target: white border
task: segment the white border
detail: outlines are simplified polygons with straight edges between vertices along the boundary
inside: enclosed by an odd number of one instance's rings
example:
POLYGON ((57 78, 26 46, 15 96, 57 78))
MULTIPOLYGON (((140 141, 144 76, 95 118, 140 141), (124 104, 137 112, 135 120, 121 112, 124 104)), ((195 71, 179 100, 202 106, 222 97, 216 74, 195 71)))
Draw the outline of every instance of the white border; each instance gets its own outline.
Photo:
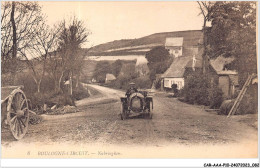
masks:
MULTIPOLYGON (((259 163, 259 140, 258 143, 258 158, 252 159, 1 159, 0 166, 3 167, 27 167, 25 168, 34 167, 204 167, 204 163, 250 163, 250 164, 255 163, 259 163)), ((159 0, 141 0, 144 1, 161 1, 159 0)), ((103 0, 87 0, 90 1, 105 1, 103 0)), ((245 1, 256 1, 258 0, 242 0, 245 1)), ((56 0, 59 1, 71 1, 69 0, 56 0)), ((258 96, 259 98, 260 92, 258 88, 258 96)), ((112 0, 115 1, 126 1, 124 0, 112 0)), ((127 0, 130 1, 140 1, 138 0, 127 0)), ((258 45, 258 55, 260 50, 258 45)), ((47 0, 37 0, 40 1, 49 1, 47 0)), ((258 66, 260 63, 259 58, 258 60, 258 66)), ((259 20, 259 11, 257 15, 259 20)), ((258 2, 258 10, 260 6, 258 2)), ((259 42, 259 34, 257 38, 259 42)), ((258 122, 260 118, 258 114, 258 122)), ((258 105, 258 112, 260 108, 258 105)), ((179 1, 177 0, 170 0, 173 1, 179 1)), ((83 0, 77 0, 80 1, 85 1, 83 0)), ((27 1, 31 1, 32 0, 27 0, 27 1)), ((26 1, 26 0, 22 0, 22 1, 26 1)), ((189 0, 192 1, 196 0, 189 0)), ((259 33, 259 26, 258 31, 259 33)), ((259 129, 258 134, 259 136, 259 129)), ((10 0, 8 1, 14 1, 10 0)), ((258 86, 259 89, 259 83, 258 86)), ((5 1, 7 0, 2 0, 5 1)), ((167 1, 169 0, 164 0, 167 1)), ((234 1, 236 0, 231 0, 234 1)), ((259 71, 259 66, 258 69, 259 71)), ((2 149, 1 152, 2 154, 2 149)))

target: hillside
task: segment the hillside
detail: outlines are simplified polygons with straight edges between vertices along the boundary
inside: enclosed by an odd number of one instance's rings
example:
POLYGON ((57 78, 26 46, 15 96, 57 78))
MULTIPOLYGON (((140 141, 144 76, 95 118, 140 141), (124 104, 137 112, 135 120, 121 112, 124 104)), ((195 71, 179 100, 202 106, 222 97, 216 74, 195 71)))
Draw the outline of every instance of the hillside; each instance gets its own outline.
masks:
POLYGON ((184 46, 191 46, 198 45, 198 43, 202 44, 203 35, 201 30, 191 30, 187 31, 183 31, 169 32, 157 33, 147 36, 135 39, 128 39, 118 40, 98 45, 93 47, 88 53, 88 55, 104 56, 115 55, 144 55, 147 51, 156 46, 163 46, 165 43, 165 39, 168 37, 183 37, 184 39, 184 46))

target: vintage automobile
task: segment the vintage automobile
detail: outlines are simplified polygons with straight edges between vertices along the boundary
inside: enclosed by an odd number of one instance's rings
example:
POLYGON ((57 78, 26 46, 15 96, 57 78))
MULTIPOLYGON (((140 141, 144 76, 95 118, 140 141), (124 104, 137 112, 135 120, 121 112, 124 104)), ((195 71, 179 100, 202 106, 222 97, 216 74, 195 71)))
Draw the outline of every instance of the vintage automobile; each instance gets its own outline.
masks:
POLYGON ((135 89, 130 92, 127 91, 125 97, 121 97, 121 110, 120 115, 122 120, 128 119, 130 115, 140 116, 144 118, 147 118, 152 119, 153 102, 153 98, 150 96, 148 96, 148 92, 146 91, 139 91, 135 89))

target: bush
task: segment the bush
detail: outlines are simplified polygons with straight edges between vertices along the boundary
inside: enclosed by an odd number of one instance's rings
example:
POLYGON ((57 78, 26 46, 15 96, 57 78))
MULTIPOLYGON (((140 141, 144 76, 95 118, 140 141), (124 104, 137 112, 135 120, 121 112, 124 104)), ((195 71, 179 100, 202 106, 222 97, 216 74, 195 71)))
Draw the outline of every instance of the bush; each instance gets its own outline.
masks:
POLYGON ((80 84, 78 88, 75 88, 75 86, 76 82, 73 82, 74 86, 73 87, 73 96, 69 96, 68 91, 63 89, 63 91, 57 92, 54 91, 54 83, 53 79, 46 75, 43 79, 41 85, 41 92, 37 94, 37 87, 30 73, 21 73, 17 75, 17 77, 15 85, 22 85, 24 86, 23 91, 24 91, 27 98, 30 99, 31 103, 33 109, 36 110, 42 111, 43 105, 47 104, 48 107, 52 107, 53 105, 57 105, 57 107, 60 107, 68 105, 75 105, 74 100, 79 100, 85 98, 89 96, 88 91, 80 84))
POLYGON ((132 80, 131 82, 134 82, 137 88, 146 89, 150 89, 152 85, 152 83, 148 76, 141 76, 143 77, 139 77, 132 80))
POLYGON ((194 104, 209 105, 208 94, 209 83, 205 76, 202 76, 202 75, 198 73, 194 73, 194 75, 191 75, 187 77, 186 83, 183 90, 184 98, 185 101, 189 103, 194 104))
POLYGON ((210 108, 212 108, 216 109, 220 107, 223 101, 223 93, 221 89, 215 84, 214 83, 211 87, 211 88, 208 89, 209 100, 210 104, 210 108))
POLYGON ((222 90, 215 84, 210 84, 210 83, 207 77, 198 73, 194 73, 194 74, 187 77, 186 83, 183 90, 184 101, 193 104, 197 104, 209 106, 212 108, 219 108, 223 100, 222 94, 223 96, 222 90))
POLYGON ((107 84, 108 87, 116 88, 117 89, 121 89, 125 90, 129 88, 129 83, 134 82, 136 87, 136 88, 145 89, 150 89, 152 85, 152 83, 149 78, 149 76, 141 76, 143 77, 134 78, 127 76, 119 76, 116 80, 111 82, 112 83, 107 84))
POLYGON ((75 90, 73 90, 73 99, 78 100, 79 100, 89 97, 89 94, 87 89, 86 89, 80 84, 78 88, 75 88, 75 90))
POLYGON ((161 78, 154 80, 155 88, 156 89, 161 89, 161 84, 163 79, 159 79, 161 78))
POLYGON ((93 74, 97 81, 101 83, 105 83, 106 74, 109 73, 113 72, 112 71, 111 66, 109 62, 110 61, 99 61, 96 66, 94 72, 94 74, 93 74))
POLYGON ((250 85, 240 104, 238 109, 236 113, 237 114, 253 114, 258 112, 258 103, 257 92, 258 88, 257 90, 257 85, 250 85))

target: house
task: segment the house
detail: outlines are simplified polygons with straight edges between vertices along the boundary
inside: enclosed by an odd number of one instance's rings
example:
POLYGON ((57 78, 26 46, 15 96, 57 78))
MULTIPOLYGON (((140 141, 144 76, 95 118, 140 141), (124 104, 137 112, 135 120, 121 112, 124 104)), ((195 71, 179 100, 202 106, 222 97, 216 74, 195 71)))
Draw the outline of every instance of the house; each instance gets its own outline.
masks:
POLYGON ((180 57, 174 58, 173 62, 172 63, 168 69, 167 69, 165 73, 161 75, 161 78, 163 78, 163 86, 165 89, 169 88, 167 89, 171 88, 172 84, 177 84, 177 89, 179 90, 183 88, 184 86, 184 77, 185 67, 187 64, 192 58, 193 57, 187 56, 182 56, 180 57))
POLYGON ((210 60, 210 64, 214 69, 216 72, 218 76, 218 84, 219 88, 221 88, 223 93, 223 97, 226 99, 234 98, 236 95, 236 90, 238 90, 239 86, 238 79, 238 75, 237 71, 233 70, 229 70, 225 68, 225 65, 229 64, 235 59, 232 57, 227 58, 220 56, 215 59, 210 60))
POLYGON ((165 48, 169 50, 170 55, 173 57, 173 61, 169 68, 167 69, 165 73, 161 75, 162 81, 162 88, 167 89, 171 88, 172 84, 177 84, 177 89, 181 90, 184 86, 184 78, 186 67, 187 64, 191 61, 197 61, 192 58, 200 59, 202 53, 200 47, 202 43, 203 39, 202 33, 199 31, 195 33, 194 31, 189 31, 189 34, 176 34, 175 37, 166 37, 165 42, 165 48))
POLYGON ((165 47, 165 48, 169 50, 170 55, 176 58, 177 57, 182 56, 183 52, 183 37, 168 37, 170 38, 166 38, 165 47))
POLYGON ((105 83, 109 83, 117 78, 112 74, 108 74, 110 73, 106 74, 106 76, 105 83))
MULTIPOLYGON (((237 72, 233 70, 229 70, 225 69, 225 65, 229 64, 230 63, 235 59, 233 58, 225 58, 221 56, 214 59, 210 60, 210 62, 208 70, 208 75, 210 78, 211 83, 213 83, 217 84, 220 89, 221 87, 221 89, 223 93, 223 97, 226 99, 234 98, 237 95, 236 90, 238 90, 239 85, 238 80, 238 76, 237 72)), ((200 57, 203 53, 199 53, 196 60, 196 57, 189 61, 186 67, 184 75, 184 83, 187 78, 188 75, 192 75, 193 72, 198 72, 198 71, 202 72, 202 58, 200 57)), ((199 52, 203 52, 202 50, 199 52)))
POLYGON ((198 60, 202 60, 202 50, 201 48, 199 52, 197 46, 194 47, 190 46, 188 47, 184 47, 183 50, 183 54, 180 56, 174 58, 172 63, 170 67, 167 69, 165 73, 160 76, 163 78, 163 88, 167 89, 171 88, 172 84, 177 84, 177 89, 179 90, 183 88, 184 87, 185 79, 186 67, 189 66, 195 66, 194 68, 201 66, 201 62, 198 60))

